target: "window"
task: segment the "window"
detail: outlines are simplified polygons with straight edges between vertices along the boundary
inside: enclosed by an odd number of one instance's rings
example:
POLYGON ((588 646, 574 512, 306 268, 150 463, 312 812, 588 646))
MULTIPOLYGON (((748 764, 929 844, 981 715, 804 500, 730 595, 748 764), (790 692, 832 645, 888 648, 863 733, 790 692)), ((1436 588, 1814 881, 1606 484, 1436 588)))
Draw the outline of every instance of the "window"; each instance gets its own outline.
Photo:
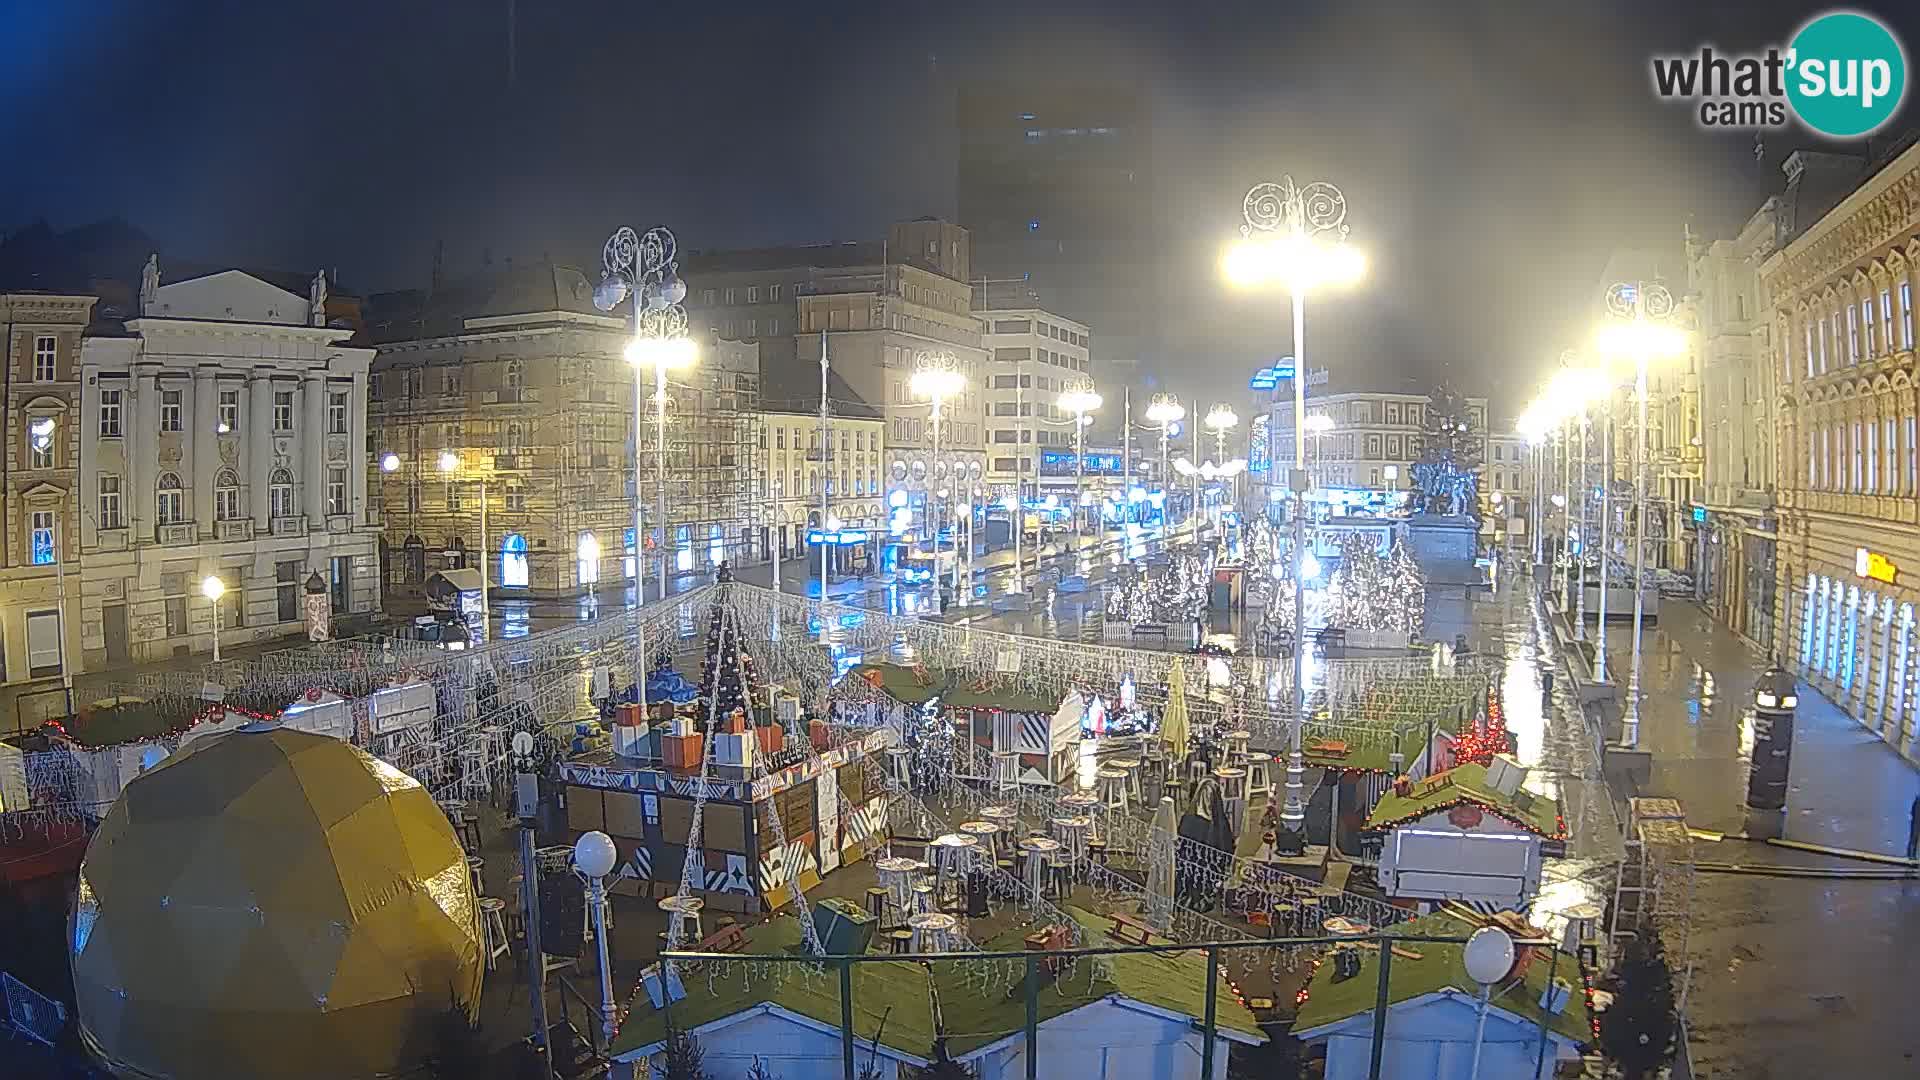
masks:
POLYGON ((330 516, 339 516, 349 513, 348 502, 347 468, 335 466, 327 469, 327 511, 330 516))
POLYGON ((271 473, 269 482, 270 508, 270 517, 276 519, 290 518, 294 516, 293 485, 293 477, 288 469, 278 468, 271 473))
POLYGON ((1805 356, 1806 374, 1810 378, 1816 374, 1815 363, 1815 328, 1813 322, 1808 322, 1805 326, 1805 356))
POLYGON ((240 519, 239 490, 235 474, 229 470, 223 470, 215 477, 215 517, 217 521, 228 521, 240 519))
POLYGON ((405 395, 410 399, 416 399, 423 396, 424 370, 417 368, 406 370, 405 377, 405 395))
POLYGON ((1920 456, 1917 456, 1916 435, 1920 433, 1920 422, 1914 416, 1907 416, 1905 423, 1904 445, 1906 453, 1906 478, 1905 493, 1912 494, 1916 492, 1917 471, 1920 467, 1920 456))
POLYGON ((724 299, 726 304, 731 305, 736 303, 737 295, 737 289, 729 287, 725 290, 724 299))
POLYGON ((526 511, 526 498, 525 489, 518 485, 509 485, 506 489, 504 499, 505 508, 509 511, 526 511))
POLYGON ((183 492, 178 477, 174 474, 169 472, 160 474, 156 494, 156 522, 161 525, 179 524, 185 521, 183 492))
POLYGON ((709 288, 702 291, 702 301, 703 305, 710 306, 716 303, 716 289, 709 288))
POLYGON ((463 429, 459 422, 448 422, 444 427, 444 448, 458 450, 462 441, 463 429))
POLYGON ((1865 462, 1865 490, 1870 493, 1878 492, 1879 476, 1878 468, 1879 462, 1878 435, 1878 427, 1870 421, 1865 424, 1866 445, 1864 450, 1865 462))
POLYGON ((28 431, 29 467, 33 469, 50 469, 55 467, 56 420, 48 416, 36 416, 29 420, 28 431))
POLYGON ((746 297, 748 303, 760 303, 760 288, 757 286, 746 286, 746 297))
POLYGON ((99 433, 101 437, 117 438, 122 436, 121 408, 123 391, 116 389, 104 389, 100 391, 99 416, 99 433))
POLYGON ((777 317, 769 319, 767 332, 769 336, 778 336, 781 332, 781 320, 777 317))
POLYGON ((166 597, 164 604, 167 637, 176 637, 185 636, 188 632, 185 596, 166 597))
POLYGON ((164 432, 178 432, 182 430, 182 392, 178 390, 162 390, 161 395, 160 418, 160 430, 164 432))
POLYGON ((50 565, 57 562, 55 539, 55 515, 53 511, 36 510, 31 513, 30 524, 31 541, 30 548, 32 565, 50 565))
POLYGON ((344 435, 348 433, 348 407, 349 395, 345 392, 328 392, 327 417, 327 430, 329 434, 344 435))
POLYGON ((290 391, 280 391, 273 394, 273 427, 276 432, 287 432, 293 430, 294 403, 294 394, 290 391))
POLYGON ((217 432, 223 434, 238 431, 239 403, 239 390, 220 390, 218 398, 218 425, 217 432))
POLYGON ((1889 494, 1899 493, 1899 481, 1897 463, 1897 440, 1896 423, 1893 418, 1886 418, 1883 423, 1884 469, 1884 487, 1889 494))
POLYGON ((1902 325, 1902 348, 1911 350, 1914 346, 1914 315, 1911 294, 1911 286, 1909 282, 1903 282, 1900 287, 1900 302, 1902 325))
POLYGON ((1890 289, 1880 289, 1879 299, 1881 323, 1880 342, 1882 351, 1890 353, 1895 349, 1894 314, 1890 289))
POLYGON ((759 324, 757 318, 750 318, 745 321, 745 336, 751 338, 758 336, 758 328, 759 324))
MULTIPOLYGON (((1820 319, 1817 324, 1818 334, 1818 373, 1824 373, 1829 369, 1828 352, 1828 322, 1824 319, 1820 319)), ((1810 360, 1809 369, 1809 375, 1814 374, 1813 366, 1810 360)))
POLYGON ((118 529, 123 527, 121 496, 121 479, 115 475, 101 475, 98 481, 97 508, 99 529, 118 529))
POLYGON ((57 339, 52 335, 37 335, 34 341, 33 352, 33 381, 44 382, 55 381, 56 375, 57 339))
POLYGON ((524 381, 524 365, 518 360, 512 360, 506 365, 505 376, 505 385, 507 390, 516 393, 522 389, 524 381))
POLYGON ((1850 445, 1851 461, 1851 473, 1849 490, 1857 492, 1863 490, 1863 460, 1862 427, 1859 422, 1855 422, 1852 428, 1850 445))
POLYGON ((300 598, 302 589, 301 574, 302 565, 298 560, 275 562, 275 587, 277 607, 277 621, 284 623, 300 619, 300 598))
POLYGON ((775 448, 782 450, 786 449, 786 430, 783 426, 774 428, 775 440, 775 448))
POLYGON ((446 396, 457 396, 463 392, 463 380, 461 368, 455 367, 449 367, 442 370, 442 394, 446 396))
POLYGON ((776 283, 768 286, 768 299, 772 302, 777 302, 781 299, 783 288, 781 284, 776 283))
POLYGON ((449 512, 457 512, 461 510, 463 505, 462 494, 457 485, 449 481, 446 485, 446 507, 449 512))
POLYGON ((1868 297, 1860 302, 1861 338, 1861 359, 1870 359, 1874 354, 1874 319, 1872 298, 1868 297))
POLYGON ((511 422, 506 425, 502 439, 501 449, 505 453, 511 455, 519 453, 523 444, 524 434, 523 426, 518 422, 511 422))

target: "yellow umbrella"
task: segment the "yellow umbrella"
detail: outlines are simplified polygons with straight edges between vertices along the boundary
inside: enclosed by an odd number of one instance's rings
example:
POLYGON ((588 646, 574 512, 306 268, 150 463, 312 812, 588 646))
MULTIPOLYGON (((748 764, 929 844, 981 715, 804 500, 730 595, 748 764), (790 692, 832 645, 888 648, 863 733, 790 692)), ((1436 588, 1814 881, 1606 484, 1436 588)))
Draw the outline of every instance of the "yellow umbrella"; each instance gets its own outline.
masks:
POLYGON ((1177 661, 1171 667, 1167 682, 1168 702, 1163 714, 1160 729, 1160 736, 1171 761, 1177 762, 1184 759, 1188 752, 1189 724, 1184 675, 1184 665, 1177 661))

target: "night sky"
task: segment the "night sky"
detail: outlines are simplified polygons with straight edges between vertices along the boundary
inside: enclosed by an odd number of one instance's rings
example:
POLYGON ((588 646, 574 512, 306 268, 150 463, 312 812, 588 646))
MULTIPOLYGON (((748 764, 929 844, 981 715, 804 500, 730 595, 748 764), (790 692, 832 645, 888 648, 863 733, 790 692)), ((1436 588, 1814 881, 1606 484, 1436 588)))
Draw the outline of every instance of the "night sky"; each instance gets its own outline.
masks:
MULTIPOLYGON (((670 224, 688 249, 877 238, 891 219, 955 213, 954 93, 972 80, 1135 80, 1153 101, 1158 287, 1153 291, 1164 347, 1147 370, 1187 397, 1223 396, 1288 345, 1284 304, 1226 293, 1216 270, 1247 186, 1288 172, 1345 188, 1354 240, 1369 251, 1372 275, 1362 288, 1311 305, 1308 354, 1350 386, 1395 389, 1448 377, 1509 413, 1595 315, 1606 253, 1617 247, 1678 247, 1683 222, 1710 236, 1731 233, 1778 183, 1786 151, 1824 144, 1798 131, 1771 133, 1758 163, 1751 133, 1706 134, 1686 106, 1656 101, 1647 75, 1649 54, 1782 43, 1818 6, 1740 3, 1588 4, 869 3, 672 5, 519 0, 517 76, 509 82, 507 0, 336 1, 323 4, 0 0, 0 230, 43 217, 59 228, 120 214, 181 259, 289 269, 336 267, 344 286, 360 292, 424 283, 438 242, 451 275, 512 256, 591 266, 615 224, 670 224)), ((1908 43, 1920 42, 1920 19, 1891 19, 1908 43)))

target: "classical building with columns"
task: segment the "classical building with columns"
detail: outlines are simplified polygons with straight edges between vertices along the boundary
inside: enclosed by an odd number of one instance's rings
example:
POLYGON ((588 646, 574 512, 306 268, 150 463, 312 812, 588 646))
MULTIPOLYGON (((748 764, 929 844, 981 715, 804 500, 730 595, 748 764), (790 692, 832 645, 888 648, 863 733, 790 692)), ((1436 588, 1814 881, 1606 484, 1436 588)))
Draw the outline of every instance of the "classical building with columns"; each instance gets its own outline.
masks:
MULTIPOLYGON (((1909 758, 1920 756, 1915 729, 1920 709, 1920 447, 1920 401, 1916 397, 1914 301, 1920 274, 1920 145, 1886 162, 1817 220, 1796 222, 1798 235, 1761 265, 1761 285, 1772 306, 1772 364, 1781 377, 1777 402, 1779 514, 1777 652, 1800 674, 1909 758)), ((1790 182, 1799 163, 1797 154, 1786 163, 1790 182)))
POLYGON ((223 644, 298 632, 304 620, 303 587, 316 572, 331 596, 334 615, 378 611, 381 597, 376 550, 379 518, 367 497, 367 377, 373 350, 347 346, 354 329, 325 325, 326 281, 318 276, 305 298, 235 269, 163 285, 156 260, 145 270, 136 317, 88 336, 80 354, 78 509, 81 563, 80 637, 89 668, 209 650, 215 617, 199 585, 210 574, 226 584, 218 618, 223 644))

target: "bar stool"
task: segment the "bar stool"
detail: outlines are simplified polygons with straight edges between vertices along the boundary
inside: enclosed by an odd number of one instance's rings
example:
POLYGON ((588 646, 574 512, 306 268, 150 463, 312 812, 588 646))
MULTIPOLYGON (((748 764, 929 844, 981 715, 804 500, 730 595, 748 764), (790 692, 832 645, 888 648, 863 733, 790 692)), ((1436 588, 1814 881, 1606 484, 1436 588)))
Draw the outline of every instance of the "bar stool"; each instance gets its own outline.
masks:
POLYGON ((660 909, 669 914, 669 939, 684 942, 698 942, 704 938, 701 920, 701 912, 705 902, 701 897, 676 895, 662 898, 659 904, 660 909))
POLYGON ((1010 794, 1017 793, 1020 784, 1019 777, 1020 769, 1019 754, 1011 751, 995 751, 992 757, 992 790, 997 794, 1010 794))
POLYGON ((1108 761, 1108 767, 1124 770, 1127 777, 1127 790, 1131 802, 1136 805, 1144 804, 1144 793, 1141 782, 1141 760, 1137 758, 1121 758, 1108 761))
POLYGON ((1020 846, 1027 853, 1026 868, 1026 883, 1035 901, 1044 895, 1049 884, 1048 871, 1050 865, 1059 855, 1061 846, 1058 841, 1041 835, 1024 839, 1020 846))
POLYGON ((909 909, 909 920, 913 914, 931 913, 937 911, 935 887, 932 883, 922 882, 913 886, 913 894, 909 909))
POLYGON ((496 968, 498 957, 510 951, 510 942, 504 922, 505 900, 495 897, 481 897, 478 902, 484 947, 486 951, 486 965, 489 970, 496 968))
POLYGON ((466 861, 469 875, 475 897, 485 894, 483 879, 484 858, 476 855, 468 855, 466 861))
POLYGON ((1275 792, 1272 776, 1275 760, 1273 756, 1263 753, 1251 753, 1246 765, 1248 775, 1246 784, 1247 796, 1249 803, 1256 797, 1264 797, 1270 800, 1275 792))
POLYGON ((464 745, 459 750, 458 761, 460 770, 459 791, 462 798, 466 800, 487 801, 491 796, 491 758, 483 739, 477 742, 464 745))
POLYGON ((1063 816, 1052 819, 1053 838, 1062 844, 1062 861, 1069 875, 1076 873, 1085 857, 1087 839, 1091 821, 1085 816, 1063 816))
POLYGON ((1237 833, 1239 824, 1245 818, 1247 769, 1235 766, 1223 766, 1214 770, 1213 775, 1220 786, 1221 797, 1226 803, 1237 833))
POLYGON ((1224 755, 1223 766, 1244 766, 1248 760, 1251 734, 1245 730, 1228 731, 1223 737, 1224 755))
POLYGON ((866 889, 866 912, 875 920, 876 925, 883 926, 887 925, 886 917, 890 892, 887 887, 877 885, 866 889))
POLYGON ((880 886, 888 890, 892 908, 902 920, 912 910, 914 878, 919 863, 915 860, 900 856, 889 856, 877 860, 874 864, 880 886))
POLYGON ((914 938, 914 933, 911 929, 900 928, 889 931, 887 935, 891 954, 905 954, 909 952, 914 938))
POLYGON ((1108 811, 1118 811, 1123 814, 1128 812, 1129 806, 1128 772, 1122 769, 1110 766, 1101 768, 1097 774, 1099 797, 1104 808, 1108 811))
POLYGON ((912 753, 906 746, 894 745, 887 749, 890 779, 904 789, 910 787, 911 777, 910 764, 912 753))

